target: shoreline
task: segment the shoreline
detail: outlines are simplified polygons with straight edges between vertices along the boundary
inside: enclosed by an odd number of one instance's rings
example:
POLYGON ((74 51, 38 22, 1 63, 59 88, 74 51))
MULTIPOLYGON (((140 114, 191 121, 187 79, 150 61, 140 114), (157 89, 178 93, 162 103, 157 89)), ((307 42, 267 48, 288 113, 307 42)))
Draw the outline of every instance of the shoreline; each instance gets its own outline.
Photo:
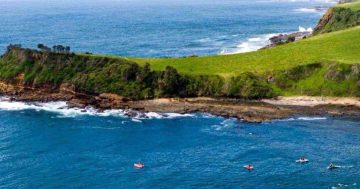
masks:
POLYGON ((210 98, 206 97, 186 98, 162 98, 146 100, 132 101, 118 95, 109 93, 97 95, 92 95, 77 93, 61 88, 62 90, 56 93, 42 90, 25 90, 19 93, 15 91, 0 94, 9 98, 9 102, 55 102, 62 101, 66 102, 68 108, 75 108, 84 109, 90 107, 95 109, 95 111, 100 113, 109 110, 122 110, 125 116, 133 118, 138 117, 142 117, 146 118, 146 113, 154 112, 159 114, 174 113, 182 114, 203 113, 208 113, 215 116, 219 116, 227 118, 234 118, 251 123, 255 123, 268 122, 274 120, 290 118, 297 115, 310 116, 356 116, 360 115, 360 99, 349 97, 315 97, 305 96, 279 97, 272 99, 250 100, 227 98, 210 98))

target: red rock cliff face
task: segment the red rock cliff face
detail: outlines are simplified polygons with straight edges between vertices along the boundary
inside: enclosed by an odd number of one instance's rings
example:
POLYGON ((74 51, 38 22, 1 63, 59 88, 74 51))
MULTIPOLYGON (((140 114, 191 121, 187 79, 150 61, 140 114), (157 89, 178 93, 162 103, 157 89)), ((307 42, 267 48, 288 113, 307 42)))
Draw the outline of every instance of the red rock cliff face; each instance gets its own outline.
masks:
POLYGON ((26 88, 25 84, 24 83, 24 75, 22 74, 20 74, 10 82, 8 82, 0 81, 0 96, 1 94, 6 95, 16 95, 23 92, 26 88))
POLYGON ((329 22, 333 19, 334 13, 333 9, 329 9, 323 16, 319 21, 317 25, 314 29, 314 34, 318 34, 321 33, 321 32, 329 22))

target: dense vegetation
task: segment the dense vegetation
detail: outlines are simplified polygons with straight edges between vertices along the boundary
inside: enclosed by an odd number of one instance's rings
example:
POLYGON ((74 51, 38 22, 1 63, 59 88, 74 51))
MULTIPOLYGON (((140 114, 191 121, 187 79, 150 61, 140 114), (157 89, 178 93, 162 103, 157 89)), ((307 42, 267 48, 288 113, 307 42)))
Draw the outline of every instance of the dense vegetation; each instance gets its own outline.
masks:
POLYGON ((315 29, 314 34, 326 33, 336 31, 342 30, 348 28, 349 28, 360 25, 360 10, 354 10, 349 8, 339 7, 334 7, 336 8, 331 8, 325 15, 320 22, 317 28, 315 29))
POLYGON ((341 64, 333 62, 322 62, 296 66, 290 69, 271 71, 265 73, 243 72, 228 79, 214 74, 210 75, 193 75, 181 74, 174 68, 169 66, 161 71, 153 71, 148 63, 142 66, 128 60, 119 58, 96 57, 89 55, 80 55, 65 53, 43 52, 29 49, 15 48, 7 52, 0 61, 0 79, 9 82, 14 82, 14 79, 23 74, 23 80, 24 84, 35 87, 51 86, 56 89, 63 83, 73 84, 77 91, 95 94, 104 93, 115 93, 133 99, 143 99, 161 97, 191 97, 198 96, 221 97, 231 97, 253 99, 272 97, 278 95, 318 95, 341 96, 360 96, 360 64, 341 64))
MULTIPOLYGON (((271 97, 279 95, 293 95, 360 96, 360 26, 343 30, 314 36, 304 40, 254 52, 240 54, 217 56, 170 58, 127 58, 99 55, 70 53, 70 48, 57 45, 52 49, 42 44, 37 45, 40 51, 22 48, 18 45, 10 45, 7 52, 0 60, 0 80, 11 82, 20 75, 24 75, 24 84, 39 87, 46 85, 56 87, 63 83, 69 83, 74 85, 77 91, 98 94, 108 92, 114 93, 134 99, 141 99, 161 97, 191 97, 198 96, 221 97, 230 97, 254 99, 271 97)), ((336 7, 337 13, 334 13, 322 28, 324 32, 328 32, 352 26, 360 20, 358 9, 343 3, 346 8, 336 7)))

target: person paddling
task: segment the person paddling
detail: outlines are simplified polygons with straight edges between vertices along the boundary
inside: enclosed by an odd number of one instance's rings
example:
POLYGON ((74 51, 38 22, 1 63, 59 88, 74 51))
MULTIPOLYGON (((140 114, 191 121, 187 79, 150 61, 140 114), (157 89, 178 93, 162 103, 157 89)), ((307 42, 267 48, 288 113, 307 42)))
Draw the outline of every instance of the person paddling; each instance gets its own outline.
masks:
POLYGON ((328 167, 329 170, 335 169, 339 167, 337 166, 333 163, 330 163, 330 165, 328 167))
POLYGON ((139 169, 141 169, 145 167, 145 165, 141 163, 134 163, 134 168, 139 169))
POLYGON ((246 165, 243 167, 249 171, 251 171, 255 168, 250 164, 246 165))
POLYGON ((300 159, 295 161, 298 163, 302 163, 300 164, 307 163, 310 161, 304 157, 300 157, 300 159))

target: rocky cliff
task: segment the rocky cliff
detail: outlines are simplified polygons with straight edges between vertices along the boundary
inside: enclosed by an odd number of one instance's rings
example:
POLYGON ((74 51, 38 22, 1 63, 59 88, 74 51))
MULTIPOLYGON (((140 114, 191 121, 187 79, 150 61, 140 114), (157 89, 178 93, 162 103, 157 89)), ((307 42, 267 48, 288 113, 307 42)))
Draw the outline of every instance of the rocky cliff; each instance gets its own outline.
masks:
POLYGON ((337 7, 333 7, 328 10, 319 21, 317 25, 314 30, 313 34, 315 35, 323 33, 327 33, 341 30, 349 28, 360 25, 360 10, 352 10, 349 8, 337 7))

